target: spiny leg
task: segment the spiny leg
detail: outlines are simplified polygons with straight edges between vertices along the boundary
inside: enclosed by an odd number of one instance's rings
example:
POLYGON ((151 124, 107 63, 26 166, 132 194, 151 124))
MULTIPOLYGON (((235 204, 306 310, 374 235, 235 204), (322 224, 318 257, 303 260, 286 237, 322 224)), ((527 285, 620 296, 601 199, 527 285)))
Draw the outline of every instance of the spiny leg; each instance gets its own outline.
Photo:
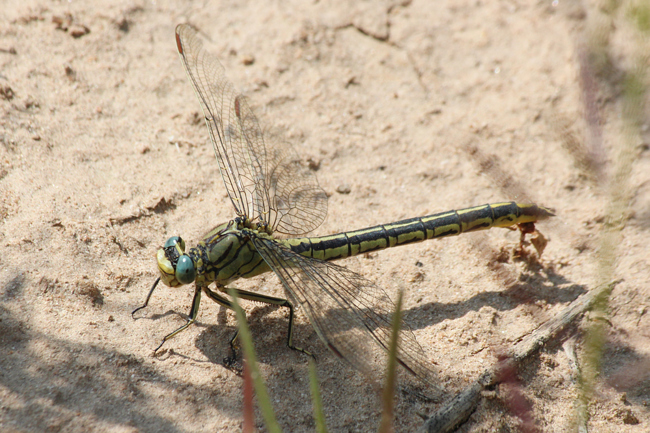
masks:
MULTIPOLYGON (((290 313, 289 318, 289 324, 287 338, 287 346, 291 349, 301 352, 315 359, 314 355, 303 349, 293 345, 294 310, 294 306, 286 299, 278 298, 238 289, 233 289, 239 298, 256 302, 265 303, 271 305, 275 305, 288 308, 290 313)), ((208 296, 216 302, 228 308, 232 309, 232 305, 229 301, 207 288, 203 288, 208 296)), ((230 341, 230 345, 233 352, 235 351, 234 344, 238 336, 238 330, 230 341)), ((228 290, 224 287, 219 287, 220 290, 228 290)))
MULTIPOLYGON (((233 306, 231 301, 225 298, 214 292, 207 287, 204 287, 203 290, 210 299, 222 306, 231 310, 233 310, 233 306)), ((231 350, 231 356, 224 358, 223 361, 225 365, 231 368, 233 367, 237 358, 236 351, 234 343, 238 335, 238 329, 229 341, 229 345, 231 350)))
POLYGON ((186 324, 177 329, 173 332, 165 336, 160 344, 154 351, 154 353, 158 351, 166 341, 172 338, 189 327, 195 320, 198 314, 200 302, 201 294, 201 288, 197 286, 195 289, 195 292, 192 304, 191 311, 190 309, 188 320, 186 324))
POLYGON ((287 346, 291 349, 305 354, 315 359, 314 355, 303 349, 293 345, 294 314, 294 306, 286 299, 274 297, 258 294, 258 293, 235 289, 238 297, 242 299, 274 305, 288 308, 290 313, 289 318, 289 322, 287 338, 287 346))
POLYGON ((147 307, 151 297, 157 285, 160 281, 160 277, 158 278, 157 278, 149 292, 143 305, 133 310, 131 314, 133 319, 135 319, 134 314, 138 311, 147 307))

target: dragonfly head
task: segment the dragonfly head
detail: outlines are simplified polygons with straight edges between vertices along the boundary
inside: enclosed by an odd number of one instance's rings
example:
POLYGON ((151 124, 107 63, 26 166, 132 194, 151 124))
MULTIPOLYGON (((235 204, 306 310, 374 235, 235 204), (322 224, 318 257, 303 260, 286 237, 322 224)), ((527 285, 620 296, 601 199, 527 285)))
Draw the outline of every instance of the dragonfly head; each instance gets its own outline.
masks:
POLYGON ((185 242, 178 236, 173 236, 166 241, 163 248, 159 249, 157 253, 157 260, 162 282, 169 287, 175 287, 194 282, 196 275, 196 269, 195 264, 189 255, 185 254, 185 242))

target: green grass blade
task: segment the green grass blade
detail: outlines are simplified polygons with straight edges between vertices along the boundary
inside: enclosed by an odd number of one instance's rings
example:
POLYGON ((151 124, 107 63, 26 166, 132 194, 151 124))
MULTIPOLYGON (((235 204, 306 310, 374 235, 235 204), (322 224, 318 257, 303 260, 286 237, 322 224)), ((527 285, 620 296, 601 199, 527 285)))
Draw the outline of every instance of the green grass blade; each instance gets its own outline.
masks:
POLYGON ((310 357, 309 362, 309 367, 310 387, 314 411, 314 415, 316 423, 316 431, 319 433, 327 433, 327 429, 323 409, 323 405, 320 393, 316 367, 314 361, 310 357))
POLYGON ((393 315, 391 339, 389 348, 388 361, 386 373, 386 378, 382 397, 383 407, 381 422, 379 430, 380 433, 389 433, 393 431, 393 415, 396 374, 397 360, 397 352, 399 337, 399 331, 402 315, 402 304, 403 292, 399 290, 396 309, 393 315))
POLYGON ((280 433, 281 431, 274 414, 270 399, 263 379, 259 371, 255 352, 252 339, 245 315, 238 302, 237 293, 233 290, 229 288, 228 293, 233 299, 233 305, 239 327, 239 338, 242 344, 247 366, 251 376, 258 401, 268 431, 272 433, 280 433))

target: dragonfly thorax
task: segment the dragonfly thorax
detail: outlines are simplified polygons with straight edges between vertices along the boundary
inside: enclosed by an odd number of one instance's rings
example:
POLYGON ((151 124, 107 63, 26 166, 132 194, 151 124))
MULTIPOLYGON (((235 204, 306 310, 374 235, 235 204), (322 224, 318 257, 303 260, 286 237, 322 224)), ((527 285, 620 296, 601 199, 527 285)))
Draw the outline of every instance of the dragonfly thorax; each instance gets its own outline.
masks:
POLYGON ((257 233, 257 230, 246 228, 246 224, 238 218, 215 227, 195 248, 190 249, 189 255, 193 257, 197 266, 197 273, 196 282, 201 285, 216 282, 220 285, 225 285, 240 278, 248 278, 270 270, 251 242, 249 232, 257 233))

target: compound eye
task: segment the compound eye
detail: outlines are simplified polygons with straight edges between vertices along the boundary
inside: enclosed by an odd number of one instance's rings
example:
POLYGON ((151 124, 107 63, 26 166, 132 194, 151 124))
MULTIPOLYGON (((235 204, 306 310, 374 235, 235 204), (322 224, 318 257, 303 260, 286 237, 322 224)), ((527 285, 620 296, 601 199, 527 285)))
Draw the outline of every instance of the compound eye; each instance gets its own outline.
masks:
POLYGON ((179 257, 177 262, 175 275, 177 280, 182 284, 188 284, 194 281, 196 276, 196 272, 194 264, 191 258, 187 255, 183 255, 179 257))
POLYGON ((173 247, 174 246, 178 244, 178 245, 183 253, 185 250, 185 244, 181 237, 179 236, 175 236, 171 237, 165 242, 164 247, 165 248, 173 247))

